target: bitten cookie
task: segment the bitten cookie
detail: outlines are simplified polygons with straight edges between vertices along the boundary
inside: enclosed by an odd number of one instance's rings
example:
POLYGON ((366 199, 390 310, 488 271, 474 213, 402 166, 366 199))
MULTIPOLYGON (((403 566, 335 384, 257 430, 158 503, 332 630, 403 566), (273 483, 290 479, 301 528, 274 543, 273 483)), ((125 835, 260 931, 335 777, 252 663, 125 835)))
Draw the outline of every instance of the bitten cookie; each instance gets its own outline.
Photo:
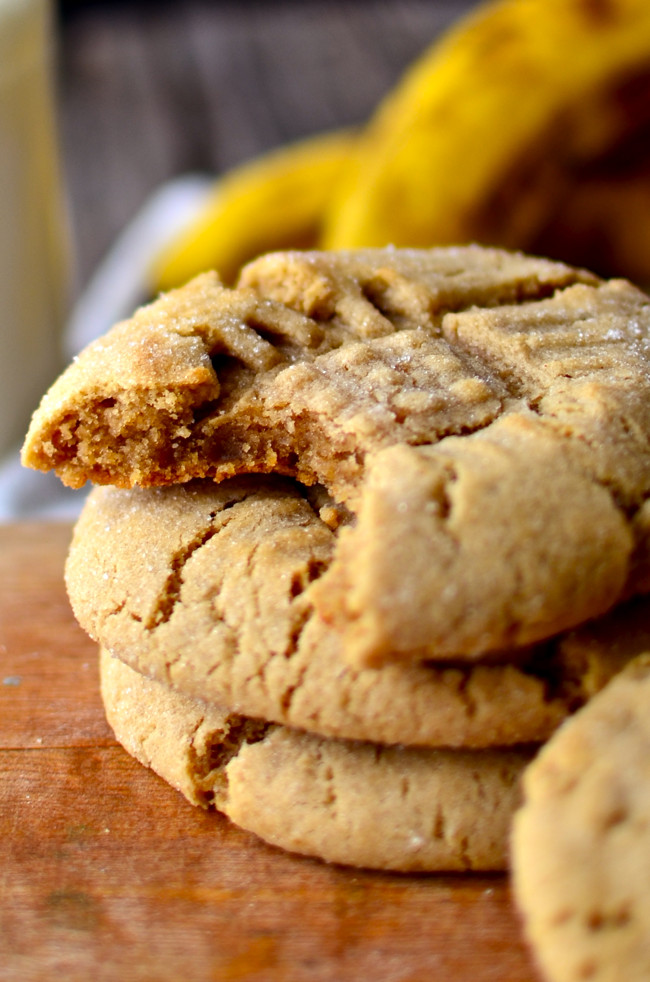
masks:
POLYGON ((341 552, 314 603, 344 637, 344 658, 357 668, 391 661, 480 659, 503 648, 529 645, 601 614, 645 585, 639 553, 647 550, 647 523, 637 520, 650 491, 650 311, 647 296, 624 281, 604 282, 581 270, 517 254, 471 246, 452 249, 273 254, 249 264, 232 291, 207 274, 140 311, 89 347, 50 390, 35 415, 23 450, 25 464, 55 471, 72 486, 89 480, 122 486, 183 483, 193 478, 221 479, 245 472, 280 472, 309 484, 318 483, 359 516, 358 525, 342 536, 341 552))
POLYGON ((434 442, 449 433, 465 433, 486 426, 513 398, 493 367, 482 368, 466 345, 452 345, 441 331, 445 313, 542 297, 578 282, 597 284, 596 278, 560 264, 495 250, 468 247, 456 250, 372 250, 356 253, 281 253, 259 259, 244 270, 236 290, 223 287, 214 273, 207 273, 145 307, 86 348, 48 392, 34 416, 22 455, 28 466, 55 470, 65 482, 78 487, 88 480, 122 486, 179 483, 196 476, 220 478, 242 472, 285 471, 307 483, 323 483, 339 501, 354 498, 367 453, 389 444, 434 442))
POLYGON ((329 740, 247 718, 181 696, 159 683, 148 680, 104 652, 101 657, 102 693, 108 719, 118 740, 130 753, 178 789, 194 804, 213 805, 238 825, 277 847, 341 864, 399 871, 504 870, 508 860, 508 833, 513 812, 519 801, 519 778, 533 751, 519 750, 444 751, 381 747, 366 743, 329 740))
POLYGON ((646 982, 650 974, 650 686, 650 656, 641 656, 557 732, 525 774, 525 804, 516 816, 512 846, 515 896, 523 914, 525 930, 546 977, 553 982, 646 982))
POLYGON ((638 600, 606 618, 545 644, 522 651, 501 653, 502 663, 480 665, 454 664, 388 665, 380 670, 351 668, 344 660, 340 636, 317 615, 311 598, 336 549, 336 533, 322 519, 333 509, 288 479, 250 477, 220 483, 200 482, 158 490, 97 488, 91 492, 76 527, 66 566, 67 589, 78 621, 93 638, 144 674, 158 678, 190 696, 203 697, 232 710, 330 736, 403 745, 479 747, 543 741, 566 716, 590 697, 629 659, 650 644, 650 601, 638 600))

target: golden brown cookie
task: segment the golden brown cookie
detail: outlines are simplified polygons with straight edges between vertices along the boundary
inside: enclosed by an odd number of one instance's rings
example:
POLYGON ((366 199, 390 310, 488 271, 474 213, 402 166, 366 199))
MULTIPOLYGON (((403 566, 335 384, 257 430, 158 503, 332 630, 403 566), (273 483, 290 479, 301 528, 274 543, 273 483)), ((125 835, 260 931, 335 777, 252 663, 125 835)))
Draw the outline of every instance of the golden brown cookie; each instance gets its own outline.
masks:
POLYGON ((519 802, 519 776, 533 753, 529 750, 446 751, 380 747, 367 743, 330 740, 250 719, 182 696, 162 684, 147 680, 115 658, 101 654, 102 692, 108 719, 118 739, 130 753, 176 787, 194 804, 212 805, 238 825, 277 847, 341 864, 402 871, 503 870, 508 863, 508 835, 512 815, 519 802))
POLYGON ((357 667, 393 660, 478 658, 502 648, 529 644, 603 613, 638 588, 644 524, 636 519, 650 491, 650 310, 647 296, 623 281, 602 282, 590 274, 543 260, 473 246, 451 249, 273 254, 244 268, 237 289, 227 290, 209 273, 142 310, 85 351, 54 386, 35 415, 23 452, 29 466, 54 469, 68 482, 158 485, 205 477, 217 480, 243 472, 281 472, 308 484, 319 483, 360 518, 316 603, 345 636, 345 656, 357 667))
POLYGON ((572 711, 597 691, 629 659, 650 643, 650 601, 642 600, 552 642, 514 653, 501 654, 502 664, 392 664, 379 670, 350 668, 343 656, 340 636, 315 613, 312 597, 336 550, 336 534, 320 517, 333 509, 288 479, 250 477, 221 483, 201 482, 163 489, 93 489, 76 527, 66 567, 67 587, 77 619, 93 638, 144 674, 158 678, 190 696, 207 698, 232 710, 330 736, 402 745, 479 747, 541 741, 572 711))
POLYGON ((84 350, 51 389, 35 414, 24 448, 24 462, 32 467, 55 470, 65 482, 77 487, 89 480, 121 486, 168 484, 206 476, 218 478, 246 471, 286 471, 309 483, 322 482, 340 499, 350 498, 362 476, 364 454, 397 442, 427 442, 484 426, 501 411, 508 392, 492 370, 484 371, 460 345, 456 351, 440 333, 444 313, 543 295, 580 280, 594 282, 593 278, 563 265, 470 246, 460 250, 405 251, 377 250, 352 254, 289 253, 268 257, 244 270, 238 290, 225 289, 214 274, 205 274, 144 308, 84 350))
POLYGON ((355 525, 341 532, 339 549, 328 575, 321 580, 315 601, 322 615, 342 633, 345 656, 354 665, 370 665, 402 659, 451 658, 472 660, 488 651, 528 645, 585 621, 613 606, 624 594, 631 570, 634 541, 628 522, 609 491, 577 468, 569 446, 532 414, 511 414, 470 437, 450 438, 433 447, 396 446, 374 457, 355 525))
POLYGON ((556 733, 524 775, 525 803, 516 816, 513 838, 514 892, 523 915, 526 933, 545 976, 551 982, 619 982, 643 982, 650 977, 650 745, 650 655, 637 659, 556 733))

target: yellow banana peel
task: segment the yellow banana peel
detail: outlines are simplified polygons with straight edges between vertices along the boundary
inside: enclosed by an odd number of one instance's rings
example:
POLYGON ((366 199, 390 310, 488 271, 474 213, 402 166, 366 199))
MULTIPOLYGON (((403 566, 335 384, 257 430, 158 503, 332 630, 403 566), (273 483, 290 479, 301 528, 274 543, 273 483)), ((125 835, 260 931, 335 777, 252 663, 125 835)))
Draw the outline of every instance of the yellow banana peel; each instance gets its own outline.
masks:
POLYGON ((226 282, 233 282, 241 265, 262 252, 285 248, 351 248, 388 245, 425 246, 476 241, 550 255, 610 275, 624 275, 650 285, 650 0, 493 0, 483 3, 425 51, 386 98, 361 133, 344 130, 311 137, 244 163, 219 180, 201 216, 155 259, 150 276, 153 291, 175 287, 206 268, 215 268, 226 282))
POLYGON ((333 187, 352 151, 356 136, 352 130, 341 130, 311 137, 270 152, 235 168, 218 180, 203 212, 154 260, 151 270, 152 291, 166 290, 179 285, 205 269, 216 269, 226 284, 233 281, 241 265, 263 252, 274 249, 311 247, 316 244, 320 231, 320 223, 333 187))
MULTIPOLYGON (((420 246, 476 241, 533 250, 543 241, 546 251, 561 258, 567 206, 576 187, 582 188, 581 206, 573 209, 573 222, 594 220, 587 203, 595 203, 604 185, 618 190, 608 196, 609 241, 603 248, 616 272, 625 272, 624 256, 617 257, 616 241, 624 243, 623 253, 629 254, 636 238, 647 239, 648 233, 632 234, 634 220, 624 203, 650 185, 650 3, 646 0, 498 0, 482 5, 424 53, 383 102, 364 131, 328 204, 320 245, 329 249, 387 245, 420 246), (637 184, 636 194, 625 192, 630 178, 637 184)), ((639 265, 650 283, 650 249, 639 265)))

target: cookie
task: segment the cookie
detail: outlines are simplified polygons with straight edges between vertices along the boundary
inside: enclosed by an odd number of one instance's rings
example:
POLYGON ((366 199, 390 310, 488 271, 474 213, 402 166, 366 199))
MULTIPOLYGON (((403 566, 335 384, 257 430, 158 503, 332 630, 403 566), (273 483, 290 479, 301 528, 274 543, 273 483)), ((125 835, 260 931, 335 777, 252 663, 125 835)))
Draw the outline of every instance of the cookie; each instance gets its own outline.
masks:
POLYGON ((215 807, 234 823, 277 847, 340 864, 410 872, 430 871, 502 870, 508 863, 508 835, 512 815, 519 802, 519 778, 533 751, 523 750, 450 751, 379 747, 368 743, 331 740, 251 719, 179 695, 164 685, 146 679, 104 652, 101 659, 102 693, 109 723, 126 750, 182 792, 194 804, 215 807))
POLYGON ((493 250, 472 247, 456 250, 409 251, 373 250, 360 253, 289 253, 267 257, 244 270, 238 289, 228 290, 209 272, 145 307, 85 349, 47 393, 32 422, 22 454, 27 466, 55 470, 66 483, 78 487, 89 481, 125 486, 179 483, 196 476, 220 478, 242 472, 286 471, 306 483, 324 483, 338 500, 350 500, 362 476, 365 453, 398 442, 430 442, 450 432, 467 432, 485 425, 501 411, 508 391, 492 370, 484 371, 461 346, 452 347, 440 332, 445 312, 551 294, 556 288, 595 279, 563 265, 493 250))
POLYGON ((348 544, 315 600, 321 612, 345 636, 344 655, 354 667, 377 665, 389 660, 479 659, 504 647, 525 646, 599 615, 639 588, 637 554, 644 549, 644 523, 635 520, 650 491, 649 307, 646 295, 623 281, 604 282, 561 264, 477 247, 450 249, 274 254, 246 266, 236 289, 227 291, 210 273, 142 310, 85 351, 55 385, 35 415, 22 456, 28 465, 55 469, 67 483, 168 484, 206 477, 217 481, 242 472, 280 472, 308 484, 321 483, 336 500, 359 515, 358 528, 342 537, 348 544))
POLYGON ((376 665, 400 659, 480 658, 486 651, 525 646, 579 624, 614 606, 628 588, 634 545, 632 530, 610 492, 576 468, 569 447, 532 414, 509 414, 471 437, 450 438, 433 447, 397 446, 375 456, 355 526, 342 531, 336 558, 314 598, 320 613, 342 633, 345 656, 353 665, 376 665))
POLYGON ((650 643, 650 601, 642 600, 552 642, 521 651, 501 653, 501 664, 391 664, 379 670, 350 668, 342 655, 341 636, 315 613, 312 597, 335 554, 337 534, 322 519, 336 509, 322 495, 318 499, 289 479, 251 476, 215 484, 209 481, 162 489, 94 488, 77 523, 66 566, 67 589, 78 621, 93 638, 142 673, 168 683, 191 697, 202 697, 240 713, 334 737, 402 745, 476 747, 534 742, 546 739, 567 715, 591 696, 627 661, 650 643))
POLYGON ((525 802, 515 819, 512 848, 515 896, 523 915, 525 930, 546 978, 554 982, 616 982, 621 979, 640 982, 650 976, 650 718, 650 656, 641 656, 555 734, 524 776, 525 802))

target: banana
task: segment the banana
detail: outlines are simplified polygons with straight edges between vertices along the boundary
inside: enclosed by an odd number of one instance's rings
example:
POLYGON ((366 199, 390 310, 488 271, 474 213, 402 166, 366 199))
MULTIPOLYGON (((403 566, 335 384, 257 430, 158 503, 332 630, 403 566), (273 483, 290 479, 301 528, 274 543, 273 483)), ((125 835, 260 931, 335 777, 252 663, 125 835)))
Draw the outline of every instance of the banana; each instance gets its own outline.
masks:
POLYGON ((615 179, 610 177, 584 179, 573 187, 547 226, 541 229, 533 244, 534 250, 541 254, 561 254, 562 259, 575 265, 581 265, 609 276, 623 276, 646 288, 650 288, 650 172, 615 179))
POLYGON ((646 220, 650 190, 650 3, 646 0, 497 0, 483 4, 423 53, 384 100, 364 130, 327 205, 319 246, 329 248, 394 245, 423 246, 474 241, 529 250, 582 262, 580 240, 593 269, 628 275, 630 252, 636 256, 634 274, 650 283, 650 253, 646 220), (603 239, 600 250, 589 234, 595 222, 603 239), (630 210, 635 201, 644 203, 636 218, 630 210), (597 204, 605 188, 605 204, 597 204))
POLYGON ((163 251, 153 259, 150 276, 153 293, 180 285, 196 274, 209 268, 216 269, 226 284, 233 281, 240 266, 260 253, 274 249, 308 247, 315 245, 319 234, 321 220, 332 188, 354 146, 355 136, 353 130, 341 130, 311 137, 261 156, 233 169, 218 180, 202 214, 163 251))

